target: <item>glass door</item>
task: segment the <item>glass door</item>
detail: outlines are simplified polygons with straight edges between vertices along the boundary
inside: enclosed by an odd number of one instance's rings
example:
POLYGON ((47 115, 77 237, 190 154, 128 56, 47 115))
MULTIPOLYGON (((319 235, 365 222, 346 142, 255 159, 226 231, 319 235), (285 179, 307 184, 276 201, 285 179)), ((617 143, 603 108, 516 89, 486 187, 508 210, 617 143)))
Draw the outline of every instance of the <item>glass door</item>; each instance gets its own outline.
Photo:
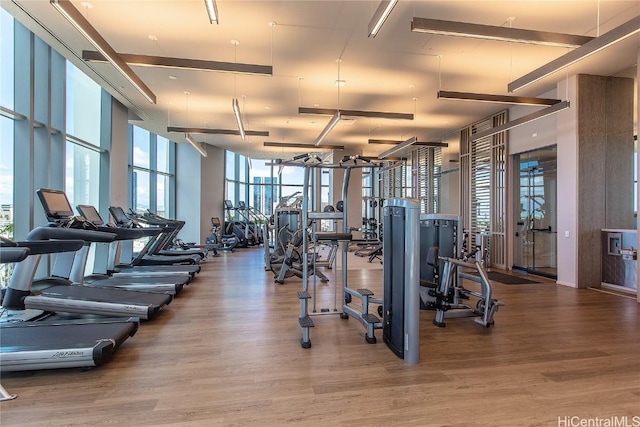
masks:
POLYGON ((514 211, 515 215, 514 262, 513 269, 521 270, 526 272, 553 278, 557 278, 557 193, 557 157, 556 146, 553 146, 515 155, 515 164, 520 172, 516 178, 516 205, 514 211))

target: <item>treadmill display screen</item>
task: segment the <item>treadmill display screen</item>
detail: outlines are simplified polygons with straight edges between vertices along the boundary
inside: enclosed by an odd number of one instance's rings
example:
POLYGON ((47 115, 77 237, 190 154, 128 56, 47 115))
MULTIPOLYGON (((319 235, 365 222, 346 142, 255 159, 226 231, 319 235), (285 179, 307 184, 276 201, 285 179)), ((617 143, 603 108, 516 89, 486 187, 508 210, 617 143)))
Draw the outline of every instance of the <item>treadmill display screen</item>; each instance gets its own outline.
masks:
POLYGON ((46 189, 39 189, 37 192, 46 214, 47 218, 60 219, 71 218, 74 214, 73 210, 64 192, 63 191, 46 189))
POLYGON ((76 207, 80 215, 81 215, 87 220, 92 223, 96 225, 103 225, 104 223, 99 213, 94 206, 88 205, 79 205, 76 207))
POLYGON ((116 222, 116 223, 120 224, 124 224, 129 222, 129 219, 124 212, 121 207, 110 207, 109 209, 111 214, 116 222))

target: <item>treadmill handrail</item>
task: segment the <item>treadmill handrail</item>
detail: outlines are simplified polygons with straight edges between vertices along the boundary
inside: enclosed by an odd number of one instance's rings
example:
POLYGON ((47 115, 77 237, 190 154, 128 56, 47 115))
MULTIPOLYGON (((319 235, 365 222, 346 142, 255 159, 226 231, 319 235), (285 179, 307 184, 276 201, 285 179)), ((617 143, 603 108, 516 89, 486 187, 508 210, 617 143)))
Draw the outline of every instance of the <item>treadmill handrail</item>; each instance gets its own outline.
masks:
POLYGON ((19 262, 25 259, 30 253, 30 249, 25 247, 20 247, 0 246, 0 263, 12 263, 19 262))
POLYGON ((25 240, 49 240, 53 239, 64 240, 70 240, 74 239, 83 240, 89 242, 111 242, 116 238, 116 234, 112 233, 107 233, 99 231, 60 227, 41 226, 35 228, 27 234, 25 240))

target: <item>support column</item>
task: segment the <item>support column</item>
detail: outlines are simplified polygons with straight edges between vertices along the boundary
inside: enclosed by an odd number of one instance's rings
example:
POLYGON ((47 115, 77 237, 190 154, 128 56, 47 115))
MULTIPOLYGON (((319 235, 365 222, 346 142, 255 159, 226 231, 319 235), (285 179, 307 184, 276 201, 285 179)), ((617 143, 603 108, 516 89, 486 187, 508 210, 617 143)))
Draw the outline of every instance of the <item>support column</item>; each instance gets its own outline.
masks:
POLYGON ((633 202, 630 196, 633 191, 633 80, 627 78, 605 77, 580 74, 577 78, 577 108, 578 120, 577 124, 578 148, 578 238, 577 283, 580 288, 595 286, 599 288, 601 280, 601 265, 599 261, 601 248, 601 228, 633 228, 633 202))

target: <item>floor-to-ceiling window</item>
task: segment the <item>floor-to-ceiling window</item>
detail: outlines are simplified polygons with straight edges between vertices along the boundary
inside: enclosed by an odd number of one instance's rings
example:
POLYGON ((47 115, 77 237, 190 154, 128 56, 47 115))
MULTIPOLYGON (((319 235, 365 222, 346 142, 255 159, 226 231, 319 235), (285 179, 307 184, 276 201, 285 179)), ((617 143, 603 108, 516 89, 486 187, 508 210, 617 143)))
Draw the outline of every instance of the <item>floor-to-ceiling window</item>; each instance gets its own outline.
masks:
POLYGON ((175 215, 175 143, 163 137, 137 126, 129 125, 129 140, 131 152, 131 183, 132 195, 131 208, 138 213, 143 213, 149 210, 161 216, 171 218, 175 215))
POLYGON ((10 238, 13 234, 13 214, 14 174, 13 168, 14 148, 13 114, 9 114, 14 111, 14 19, 4 10, 0 8, 0 64, 0 107, 3 111, 3 115, 0 115, 0 160, 0 235, 10 238))
POLYGON ((102 88, 73 65, 67 61, 66 72, 66 126, 65 191, 72 205, 86 204, 98 207, 100 192, 100 153, 106 151, 101 148, 100 136, 102 123, 101 116, 102 88))

